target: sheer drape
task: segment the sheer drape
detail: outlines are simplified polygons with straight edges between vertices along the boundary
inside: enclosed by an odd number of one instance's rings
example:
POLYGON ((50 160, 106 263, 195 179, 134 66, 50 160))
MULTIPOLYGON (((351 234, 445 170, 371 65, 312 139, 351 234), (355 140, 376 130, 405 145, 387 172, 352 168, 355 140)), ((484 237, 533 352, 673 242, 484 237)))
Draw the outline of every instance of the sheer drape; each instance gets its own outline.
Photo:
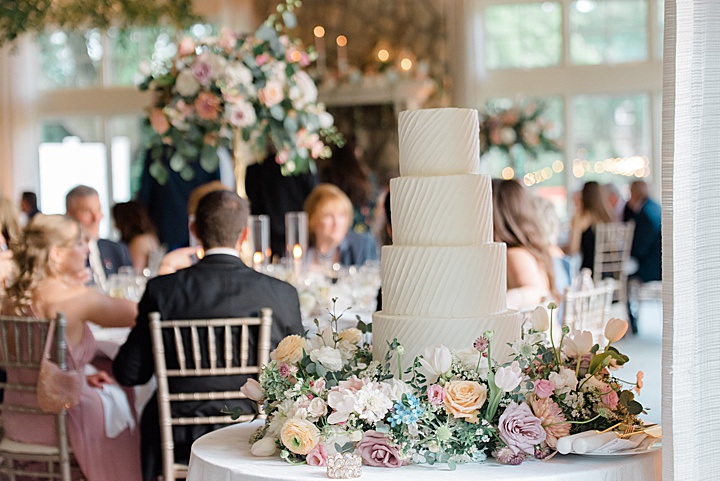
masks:
POLYGON ((663 473, 665 481, 718 479, 720 473, 720 386, 720 3, 716 0, 666 0, 665 53, 663 115, 663 168, 664 330, 663 353, 663 473))

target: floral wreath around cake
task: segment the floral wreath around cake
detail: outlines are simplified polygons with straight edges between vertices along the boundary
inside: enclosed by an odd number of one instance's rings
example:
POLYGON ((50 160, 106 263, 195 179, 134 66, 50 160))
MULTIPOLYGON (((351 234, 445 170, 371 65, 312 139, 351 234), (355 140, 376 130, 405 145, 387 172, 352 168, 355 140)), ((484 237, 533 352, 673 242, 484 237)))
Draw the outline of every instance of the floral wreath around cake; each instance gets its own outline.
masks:
POLYGON ((452 469, 460 463, 484 462, 489 454, 502 464, 521 464, 527 457, 546 458, 558 450, 559 441, 575 434, 597 430, 619 430, 628 433, 643 431, 638 415, 645 412, 627 385, 640 392, 643 374, 638 371, 636 383, 621 381, 614 373, 629 360, 611 345, 627 331, 627 321, 611 318, 604 332, 609 343, 602 349, 587 331, 571 332, 563 326, 558 346, 552 340, 552 314, 557 305, 549 304, 549 311, 540 306, 532 315, 532 327, 512 344, 514 360, 498 366, 491 357, 493 331, 487 331, 468 348, 456 352, 442 345, 430 347, 402 371, 403 348, 395 339, 384 362, 373 361, 368 337, 371 327, 358 319, 358 327, 338 331, 334 309, 329 328, 318 328, 317 334, 308 338, 296 335, 285 337, 273 352, 258 381, 251 379, 240 389, 247 397, 263 404, 267 420, 251 437, 251 452, 257 456, 271 456, 278 450, 286 461, 325 467, 331 454, 356 450, 365 465, 395 467, 411 463, 446 463, 452 469), (396 357, 397 372, 390 373, 391 358, 396 357))

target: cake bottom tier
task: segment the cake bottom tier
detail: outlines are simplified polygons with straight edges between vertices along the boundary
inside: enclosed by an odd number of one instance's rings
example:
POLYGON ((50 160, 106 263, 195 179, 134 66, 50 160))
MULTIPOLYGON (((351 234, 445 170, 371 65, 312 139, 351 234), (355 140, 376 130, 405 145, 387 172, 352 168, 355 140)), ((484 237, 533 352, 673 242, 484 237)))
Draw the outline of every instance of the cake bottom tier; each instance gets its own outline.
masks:
MULTIPOLYGON (((383 362, 388 351, 388 343, 397 338, 405 350, 402 359, 403 369, 411 364, 416 357, 422 355, 426 347, 442 344, 451 349, 458 350, 472 347, 473 342, 487 330, 494 330, 494 335, 491 344, 491 355, 495 361, 502 364, 511 359, 512 349, 507 345, 520 337, 522 316, 516 311, 508 310, 497 314, 470 318, 446 318, 386 315, 381 311, 373 314, 372 332, 373 342, 373 360, 383 362)), ((393 358, 392 367, 396 366, 396 362, 393 358)))

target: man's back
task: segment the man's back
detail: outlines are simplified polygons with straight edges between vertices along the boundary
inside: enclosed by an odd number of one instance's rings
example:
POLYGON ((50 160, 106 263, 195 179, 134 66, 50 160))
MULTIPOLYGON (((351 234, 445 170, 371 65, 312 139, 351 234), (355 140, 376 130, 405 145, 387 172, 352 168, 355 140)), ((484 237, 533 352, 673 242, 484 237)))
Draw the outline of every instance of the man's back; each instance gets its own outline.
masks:
MULTIPOLYGON (((147 314, 157 310, 165 320, 258 316, 260 308, 267 307, 273 309, 273 322, 270 347, 275 348, 282 338, 291 334, 300 334, 302 329, 297 291, 288 284, 256 272, 244 265, 240 259, 231 255, 215 254, 206 257, 193 266, 170 275, 158 277, 148 282, 146 291, 140 302, 137 324, 115 358, 114 371, 117 381, 127 386, 146 383, 154 373, 154 366, 147 314)), ((143 465, 145 480, 159 473, 161 465, 157 405, 155 398, 148 403, 141 420, 143 465)), ((209 379, 199 378, 188 381, 182 386, 171 386, 171 390, 203 390, 211 381, 213 389, 236 390, 244 383, 245 376, 229 376, 209 379)), ((192 441, 214 427, 196 426, 175 430, 176 456, 186 461, 192 441)), ((221 402, 184 403, 173 407, 173 415, 219 414, 225 403, 221 402)), ((251 363, 255 360, 256 338, 250 337, 251 363)))

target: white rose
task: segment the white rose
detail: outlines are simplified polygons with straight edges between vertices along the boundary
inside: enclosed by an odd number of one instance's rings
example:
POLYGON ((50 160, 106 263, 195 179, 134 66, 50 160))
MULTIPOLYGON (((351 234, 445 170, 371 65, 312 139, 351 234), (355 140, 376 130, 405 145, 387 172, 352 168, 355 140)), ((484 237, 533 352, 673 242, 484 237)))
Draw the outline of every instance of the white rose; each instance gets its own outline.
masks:
POLYGON ((292 79, 295 84, 295 88, 291 88, 289 92, 289 97, 293 100, 295 105, 298 109, 302 109, 308 104, 316 101, 318 92, 314 82, 310 76, 304 71, 301 70, 293 75, 292 79))
POLYGON ((176 90, 181 96, 186 97, 194 96, 198 92, 200 85, 195 78, 191 70, 185 69, 180 72, 176 80, 175 87, 176 90))
POLYGON ((310 402, 307 408, 307 413, 310 420, 314 422, 325 415, 327 412, 327 404, 322 398, 318 397, 314 397, 310 402))
POLYGON ((257 119, 255 111, 251 103, 241 101, 229 106, 226 111, 226 115, 230 123, 235 126, 241 128, 247 127, 255 124, 257 119))
POLYGON ((437 345, 435 346, 425 348, 423 358, 420 359, 421 364, 430 375, 436 377, 430 382, 433 382, 440 376, 448 371, 451 367, 452 357, 450 350, 443 345, 437 345))
POLYGON ((505 127, 500 130, 500 135, 502 143, 508 146, 514 144, 517 138, 517 134, 516 134, 515 130, 509 127, 505 127))
POLYGON ((225 70, 224 75, 225 80, 231 87, 242 86, 247 90, 248 87, 253 88, 252 84, 253 80, 252 72, 244 65, 238 62, 234 62, 225 70))
POLYGON ((318 362, 323 366, 330 371, 338 371, 342 369, 343 365, 343 360, 340 351, 328 346, 324 346, 316 350, 310 352, 310 357, 313 362, 318 362))
POLYGON ((318 113, 319 123, 321 128, 327 128, 331 127, 334 123, 334 120, 333 115, 325 111, 318 113))
POLYGON ((396 401, 401 399, 403 394, 406 394, 410 393, 410 389, 408 385, 404 382, 395 378, 389 380, 381 383, 383 389, 386 394, 392 401, 396 401))
POLYGON ((564 368, 558 373, 554 372, 550 374, 548 381, 549 380, 558 394, 575 389, 578 383, 574 371, 564 368))

